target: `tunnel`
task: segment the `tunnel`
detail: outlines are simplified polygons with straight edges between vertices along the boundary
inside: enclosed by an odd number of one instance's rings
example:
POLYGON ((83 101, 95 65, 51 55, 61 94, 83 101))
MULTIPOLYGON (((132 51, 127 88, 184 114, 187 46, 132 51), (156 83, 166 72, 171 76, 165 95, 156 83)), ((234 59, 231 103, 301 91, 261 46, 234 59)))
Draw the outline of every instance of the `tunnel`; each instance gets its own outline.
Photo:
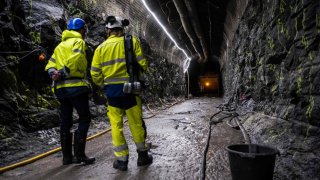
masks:
MULTIPOLYGON (((228 111, 222 120, 228 117, 239 118, 237 129, 246 130, 250 135, 251 143, 269 145, 278 149, 280 154, 277 158, 274 179, 318 179, 320 170, 320 62, 320 2, 315 0, 136 0, 2 0, 0 4, 0 85, 0 137, 1 151, 0 155, 5 161, 0 163, 1 167, 10 164, 10 159, 16 159, 24 154, 15 155, 19 148, 14 149, 19 137, 31 133, 38 133, 50 129, 49 134, 55 134, 59 125, 59 103, 51 92, 51 80, 44 68, 61 39, 62 32, 66 29, 68 20, 73 17, 80 17, 85 20, 88 30, 85 40, 87 46, 86 55, 90 66, 96 48, 107 39, 105 24, 108 16, 119 16, 129 20, 129 24, 125 29, 125 33, 138 37, 144 56, 148 62, 148 69, 145 74, 145 89, 141 97, 144 104, 143 110, 147 111, 153 108, 165 107, 180 102, 180 98, 191 103, 191 109, 184 111, 184 106, 176 113, 187 114, 203 112, 196 116, 212 120, 208 114, 216 114, 215 110, 228 111)), ((90 103, 93 119, 105 116, 105 111, 98 108, 105 105, 107 101, 99 87, 93 85, 93 93, 90 97, 90 103)), ((179 129, 181 122, 195 127, 198 122, 185 122, 186 118, 171 120, 180 123, 173 128, 179 129)), ((171 118, 174 111, 167 114, 163 121, 171 118)), ((210 178, 206 179, 227 179, 231 176, 210 178)), ((211 157, 222 158, 212 152, 211 157)), ((223 120, 230 125, 231 120, 223 120)), ((89 74, 88 81, 93 82, 89 74)), ((216 123, 210 121, 210 127, 216 123)), ((76 122, 77 115, 72 115, 76 122)))
POLYGON ((227 16, 229 12, 239 17, 246 6, 246 2, 240 2, 241 6, 231 5, 235 2, 221 1, 212 2, 210 1, 200 1, 196 2, 190 1, 133 1, 129 3, 126 1, 121 1, 117 2, 113 5, 112 1, 104 4, 107 7, 103 7, 104 3, 93 2, 86 5, 97 11, 93 6, 103 4, 98 8, 102 9, 98 15, 105 17, 105 12, 113 12, 114 14, 128 18, 132 24, 127 31, 131 33, 136 34, 148 42, 151 49, 156 51, 160 56, 165 58, 171 63, 176 64, 182 68, 186 77, 186 92, 194 96, 209 94, 213 94, 217 96, 222 95, 222 89, 221 68, 219 60, 224 51, 226 40, 231 34, 232 30, 237 23, 231 15, 227 16), (216 77, 220 83, 202 92, 200 87, 207 87, 201 83, 200 76, 204 77, 209 74, 213 74, 214 79, 216 77), (227 27, 228 31, 223 30, 227 27))

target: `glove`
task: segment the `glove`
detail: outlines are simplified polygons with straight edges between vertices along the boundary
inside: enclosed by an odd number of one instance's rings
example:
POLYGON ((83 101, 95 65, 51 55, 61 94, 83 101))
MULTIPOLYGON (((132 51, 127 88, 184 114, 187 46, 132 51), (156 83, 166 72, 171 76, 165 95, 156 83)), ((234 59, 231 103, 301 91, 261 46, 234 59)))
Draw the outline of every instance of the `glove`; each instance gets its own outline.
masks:
POLYGON ((59 71, 55 70, 52 72, 51 73, 51 79, 54 81, 59 81, 61 78, 61 73, 59 71))

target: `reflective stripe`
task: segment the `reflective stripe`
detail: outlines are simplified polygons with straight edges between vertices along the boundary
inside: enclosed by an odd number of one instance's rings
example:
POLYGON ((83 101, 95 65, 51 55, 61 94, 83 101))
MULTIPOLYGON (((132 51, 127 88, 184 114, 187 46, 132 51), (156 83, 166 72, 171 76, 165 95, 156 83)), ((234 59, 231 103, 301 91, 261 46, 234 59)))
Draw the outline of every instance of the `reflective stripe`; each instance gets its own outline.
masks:
POLYGON ((66 80, 58 81, 56 85, 58 86, 59 85, 71 84, 76 83, 83 82, 83 79, 68 79, 70 80, 66 80))
POLYGON ((105 62, 102 63, 102 68, 104 66, 108 66, 112 65, 116 63, 126 62, 126 60, 122 58, 123 59, 118 59, 112 60, 105 62))
POLYGON ((139 56, 135 58, 137 59, 135 60, 140 61, 144 59, 144 57, 143 56, 139 56))
POLYGON ((123 151, 128 150, 128 146, 126 143, 125 145, 117 146, 119 147, 115 147, 112 149, 116 152, 120 152, 123 151))
POLYGON ((51 57, 49 60, 50 61, 56 63, 56 60, 55 59, 51 57))
POLYGON ((82 50, 78 49, 73 49, 73 52, 78 52, 84 54, 84 52, 82 50))
POLYGON ((136 143, 137 150, 143 151, 148 149, 146 148, 148 147, 146 147, 144 142, 140 142, 142 143, 136 143))
POLYGON ((117 160, 124 161, 128 161, 129 156, 120 156, 116 157, 117 160))
POLYGON ((127 77, 123 77, 125 78, 109 78, 104 80, 105 83, 120 82, 124 82, 122 81, 129 82, 129 78, 127 77))
POLYGON ((91 71, 100 72, 102 71, 100 70, 102 69, 98 68, 91 66, 91 71))

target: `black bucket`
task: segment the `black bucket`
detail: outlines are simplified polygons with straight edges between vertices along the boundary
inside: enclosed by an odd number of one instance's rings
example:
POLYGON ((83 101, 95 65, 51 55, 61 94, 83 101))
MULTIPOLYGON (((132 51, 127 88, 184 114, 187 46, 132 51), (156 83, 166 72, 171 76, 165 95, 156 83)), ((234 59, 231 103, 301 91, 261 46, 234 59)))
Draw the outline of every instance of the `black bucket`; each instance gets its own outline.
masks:
POLYGON ((232 178, 234 180, 273 180, 273 174, 275 163, 276 156, 280 152, 276 149, 271 147, 254 144, 237 144, 233 145, 230 145, 226 148, 228 152, 230 167, 232 178))

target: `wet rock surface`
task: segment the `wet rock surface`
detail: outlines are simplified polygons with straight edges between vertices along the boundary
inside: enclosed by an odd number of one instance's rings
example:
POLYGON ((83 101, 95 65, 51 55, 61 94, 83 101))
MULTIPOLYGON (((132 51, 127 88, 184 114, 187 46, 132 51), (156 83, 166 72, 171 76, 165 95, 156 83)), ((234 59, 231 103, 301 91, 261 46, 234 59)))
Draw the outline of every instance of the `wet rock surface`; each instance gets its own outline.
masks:
POLYGON ((137 159, 137 154, 127 126, 124 131, 127 138, 130 151, 129 163, 127 172, 122 172, 112 168, 112 163, 114 159, 112 149, 111 134, 107 133, 88 142, 87 153, 90 156, 95 156, 97 160, 95 164, 86 166, 76 165, 62 166, 60 152, 35 162, 29 165, 6 172, 0 176, 4 179, 199 179, 204 176, 208 179, 231 179, 227 154, 225 147, 230 144, 244 143, 240 130, 233 129, 224 121, 212 125, 209 144, 207 153, 205 149, 208 139, 210 117, 220 109, 216 109, 223 99, 215 98, 194 98, 174 105, 166 104, 165 110, 159 111, 145 111, 145 121, 147 125, 148 136, 147 141, 152 143, 150 151, 154 158, 153 164, 145 167, 137 167, 136 163, 137 159), (205 156, 205 167, 202 164, 205 156))
POLYGON ((226 97, 233 98, 234 103, 242 103, 250 99, 256 102, 252 106, 255 111, 261 111, 268 115, 291 121, 300 121, 315 126, 320 127, 319 114, 319 67, 320 58, 319 49, 320 42, 319 29, 319 24, 316 17, 319 17, 319 2, 310 0, 302 1, 281 0, 276 3, 269 1, 249 1, 247 9, 242 18, 232 43, 232 47, 229 52, 229 61, 226 63, 224 81, 223 79, 226 97), (291 8, 288 7, 289 3, 291 8))
POLYGON ((293 0, 282 0, 280 1, 248 1, 248 5, 232 41, 232 46, 228 51, 228 60, 225 65, 223 80, 225 91, 225 97, 237 105, 261 113, 261 114, 245 122, 247 128, 251 131, 252 142, 271 144, 279 149, 281 153, 276 171, 279 179, 319 179, 320 173, 319 159, 319 134, 320 124, 319 68, 320 57, 319 48, 320 42, 318 17, 320 5, 318 1, 307 0, 303 1, 293 0))
MULTIPOLYGON (((24 0, 16 0, 10 1, 6 0, 1 2, 0 15, 0 45, 0 63, 0 80, 0 141, 5 141, 10 140, 9 144, 14 144, 16 137, 24 137, 26 133, 31 133, 59 126, 59 115, 57 110, 59 103, 53 96, 51 89, 51 81, 48 75, 44 70, 45 66, 50 58, 56 45, 61 41, 61 34, 66 28, 67 21, 72 17, 82 17, 87 23, 89 31, 85 40, 88 46, 87 54, 88 64, 90 64, 95 48, 106 39, 105 23, 102 17, 98 17, 92 5, 92 0, 89 6, 85 1, 76 1, 24 0), (44 53, 47 58, 42 61, 38 60, 40 53, 44 53)), ((186 88, 182 68, 177 65, 170 62, 165 58, 160 56, 150 48, 150 43, 139 36, 144 53, 148 60, 149 64, 149 69, 146 73, 145 82, 146 88, 141 98, 147 103, 162 103, 160 99, 173 99, 174 97, 183 96, 186 88)), ((101 97, 102 91, 92 84, 94 91, 92 101, 95 101, 101 97)), ((8 150, 5 146, 0 146, 0 154, 8 150)), ((129 30, 130 32, 138 37, 137 32, 129 30)), ((112 5, 117 3, 115 0, 112 5)), ((107 5, 104 4, 100 9, 107 5)), ((100 102, 96 104, 104 104, 100 102)))
POLYGON ((277 148, 280 152, 280 156, 277 157, 276 162, 274 179, 299 179, 318 180, 320 176, 320 164, 318 163, 320 160, 320 132, 319 128, 302 123, 286 121, 282 119, 279 119, 262 114, 257 113, 242 122, 244 127, 250 136, 252 143, 259 144, 267 144, 277 148))

